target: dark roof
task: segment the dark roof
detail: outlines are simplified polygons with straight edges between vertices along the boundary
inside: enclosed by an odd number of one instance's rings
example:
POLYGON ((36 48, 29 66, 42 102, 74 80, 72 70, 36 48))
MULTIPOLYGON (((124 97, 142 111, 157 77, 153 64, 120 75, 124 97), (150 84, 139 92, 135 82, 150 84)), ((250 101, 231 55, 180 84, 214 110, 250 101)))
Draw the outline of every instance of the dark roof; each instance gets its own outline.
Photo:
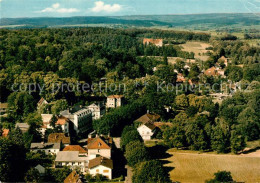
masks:
POLYGON ((49 135, 48 138, 48 142, 51 143, 60 143, 60 142, 64 144, 70 144, 70 137, 66 137, 64 133, 53 133, 49 135))
POLYGON ((33 149, 60 149, 60 143, 31 143, 31 144, 30 148, 33 149))
POLYGON ((153 122, 157 121, 160 117, 160 115, 154 114, 147 114, 149 113, 146 114, 135 120, 135 121, 143 123, 153 122))
POLYGON ((93 168, 100 165, 113 169, 113 161, 110 159, 100 156, 101 157, 98 157, 89 161, 89 169, 93 168))
POLYGON ((111 149, 111 147, 103 140, 99 137, 95 137, 97 138, 90 138, 88 139, 88 143, 87 148, 90 149, 111 149))
POLYGON ((145 123, 144 125, 153 131, 156 127, 154 124, 150 123, 145 123))

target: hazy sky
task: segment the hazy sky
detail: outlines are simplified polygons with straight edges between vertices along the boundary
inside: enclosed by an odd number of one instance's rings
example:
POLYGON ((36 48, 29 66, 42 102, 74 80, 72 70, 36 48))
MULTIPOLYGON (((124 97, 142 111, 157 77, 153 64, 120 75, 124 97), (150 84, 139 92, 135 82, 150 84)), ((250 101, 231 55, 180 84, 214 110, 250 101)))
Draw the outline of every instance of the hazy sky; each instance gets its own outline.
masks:
POLYGON ((120 15, 130 15, 175 14, 183 14, 206 13, 232 13, 236 12, 243 13, 252 13, 260 12, 260 0, 0 0, 0 17, 40 17, 53 16, 57 17, 72 16, 87 16, 120 15))

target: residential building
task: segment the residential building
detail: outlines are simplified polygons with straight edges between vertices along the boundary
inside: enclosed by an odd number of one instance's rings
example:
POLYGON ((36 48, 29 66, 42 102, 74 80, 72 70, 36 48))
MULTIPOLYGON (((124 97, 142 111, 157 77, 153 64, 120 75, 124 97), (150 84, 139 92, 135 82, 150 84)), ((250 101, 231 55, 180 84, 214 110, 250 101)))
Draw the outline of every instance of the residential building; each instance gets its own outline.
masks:
POLYGON ((53 116, 53 114, 41 114, 42 119, 43 123, 42 127, 40 128, 40 132, 44 135, 47 128, 52 128, 50 125, 51 120, 53 116))
POLYGON ((224 76, 224 70, 222 70, 218 68, 217 68, 214 66, 208 69, 204 72, 204 75, 209 76, 217 77, 218 76, 224 76))
POLYGON ((73 123, 73 127, 76 132, 79 133, 86 133, 89 131, 89 127, 92 122, 92 111, 89 109, 85 108, 81 106, 62 111, 60 114, 61 115, 67 118, 73 123))
POLYGON ((64 151, 78 151, 79 152, 79 156, 87 156, 88 155, 87 150, 82 147, 78 145, 70 145, 66 146, 63 150, 64 151))
POLYGON ((67 118, 63 116, 59 116, 57 120, 56 125, 60 125, 64 133, 67 134, 69 133, 69 124, 70 120, 67 118))
POLYGON ((48 103, 43 97, 38 101, 37 105, 37 109, 41 108, 42 106, 48 104, 48 103))
POLYGON ((44 154, 56 154, 60 151, 61 145, 60 143, 31 143, 30 150, 32 152, 37 152, 35 153, 42 151, 46 153, 44 154))
POLYGON ((16 123, 15 128, 21 128, 19 129, 23 132, 21 133, 24 133, 28 131, 30 126, 26 123, 16 123))
POLYGON ((155 125, 151 123, 146 123, 144 124, 143 124, 137 128, 137 130, 144 141, 147 140, 151 140, 152 136, 155 134, 156 130, 157 129, 155 125))
POLYGON ((121 107, 123 104, 123 100, 124 96, 122 95, 111 95, 107 97, 107 102, 106 107, 109 108, 114 108, 121 107))
POLYGON ((55 168, 60 168, 64 166, 70 166, 71 169, 74 169, 79 168, 82 173, 86 172, 88 163, 88 157, 82 156, 80 156, 79 151, 59 151, 57 155, 55 161, 55 168))
POLYGON ((161 47, 163 46, 163 39, 150 39, 146 38, 143 40, 143 44, 146 45, 152 44, 156 46, 161 47))
POLYGON ((0 101, 0 116, 5 116, 7 112, 8 107, 8 103, 1 103, 0 101))
POLYGON ((113 165, 113 161, 110 159, 101 156, 94 159, 90 160, 89 161, 89 166, 88 164, 89 172, 90 174, 94 176, 97 174, 100 174, 107 177, 108 179, 112 179, 112 173, 113 165))
MULTIPOLYGON (((97 155, 99 155, 110 159, 111 157, 111 147, 107 144, 109 144, 108 141, 110 141, 109 139, 106 144, 105 140, 101 138, 103 137, 98 137, 98 136, 95 138, 89 138, 87 143, 87 147, 88 151, 89 159, 93 159, 97 157, 97 155)), ((111 143, 112 145, 112 142, 111 143)))
POLYGON ((62 143, 62 145, 67 146, 70 144, 70 137, 67 136, 63 133, 53 133, 49 135, 48 138, 48 143, 62 143))
POLYGON ((74 169, 66 178, 64 181, 64 183, 82 183, 82 181, 80 176, 74 169))
POLYGON ((99 102, 95 103, 94 103, 88 106, 87 109, 91 110, 92 114, 92 120, 97 120, 101 118, 105 113, 105 107, 103 103, 99 102))

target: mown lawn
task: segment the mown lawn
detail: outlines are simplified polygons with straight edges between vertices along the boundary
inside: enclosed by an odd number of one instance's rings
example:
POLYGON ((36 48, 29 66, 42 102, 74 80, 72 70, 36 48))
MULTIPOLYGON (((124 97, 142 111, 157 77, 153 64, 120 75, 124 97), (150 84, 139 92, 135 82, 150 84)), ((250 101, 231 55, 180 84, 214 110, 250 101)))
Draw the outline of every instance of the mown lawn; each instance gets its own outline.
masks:
POLYGON ((234 155, 226 154, 228 155, 221 155, 209 153, 205 153, 191 152, 187 153, 183 151, 177 152, 179 151, 168 151, 168 153, 172 155, 171 157, 166 159, 169 163, 165 164, 165 166, 175 168, 170 172, 170 176, 173 181, 178 181, 182 183, 200 183, 205 182, 205 180, 213 178, 214 173, 218 171, 223 170, 230 171, 235 181, 251 183, 255 183, 260 182, 260 157, 254 157, 234 155))

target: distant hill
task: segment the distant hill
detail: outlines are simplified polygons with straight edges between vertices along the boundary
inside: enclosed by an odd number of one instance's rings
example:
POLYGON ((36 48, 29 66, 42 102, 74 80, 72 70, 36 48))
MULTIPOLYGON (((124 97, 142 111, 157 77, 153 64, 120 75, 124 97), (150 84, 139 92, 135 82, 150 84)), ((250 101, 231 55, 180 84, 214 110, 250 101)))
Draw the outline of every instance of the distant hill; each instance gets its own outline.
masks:
POLYGON ((159 26, 172 27, 197 29, 201 27, 209 29, 224 28, 227 26, 230 27, 253 26, 260 26, 260 20, 259 15, 253 14, 191 14, 189 15, 156 15, 124 16, 96 17, 92 16, 84 17, 70 17, 60 18, 50 17, 28 18, 4 18, 0 19, 0 26, 9 28, 14 27, 25 27, 29 28, 38 27, 50 27, 83 26, 95 25, 110 26, 138 27, 154 27, 159 26))

